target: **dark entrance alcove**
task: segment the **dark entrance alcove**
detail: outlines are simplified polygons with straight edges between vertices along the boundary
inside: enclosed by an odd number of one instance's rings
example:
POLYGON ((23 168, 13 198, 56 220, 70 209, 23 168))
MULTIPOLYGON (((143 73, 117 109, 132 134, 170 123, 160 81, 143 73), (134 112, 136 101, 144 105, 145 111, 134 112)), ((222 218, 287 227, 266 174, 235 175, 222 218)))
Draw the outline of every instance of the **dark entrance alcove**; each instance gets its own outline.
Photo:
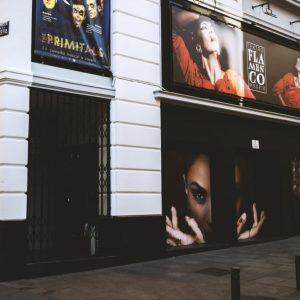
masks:
POLYGON ((106 217, 109 213, 109 102, 102 99, 95 99, 83 96, 36 89, 31 89, 29 120, 29 127, 28 182, 27 235, 28 263, 93 256, 99 254, 98 232, 95 223, 98 218, 106 217))

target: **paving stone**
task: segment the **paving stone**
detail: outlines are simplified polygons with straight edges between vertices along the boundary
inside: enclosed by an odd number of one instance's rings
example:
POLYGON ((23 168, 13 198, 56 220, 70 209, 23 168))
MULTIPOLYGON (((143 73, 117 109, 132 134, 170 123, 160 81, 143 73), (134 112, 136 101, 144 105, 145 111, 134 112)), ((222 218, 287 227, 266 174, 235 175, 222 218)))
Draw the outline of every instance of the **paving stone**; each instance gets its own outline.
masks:
POLYGON ((294 258, 296 253, 300 253, 300 236, 278 241, 265 243, 197 253, 153 261, 78 273, 0 283, 0 300, 19 300, 95 300, 135 300, 186 300, 202 299, 207 300, 225 300, 230 299, 230 274, 219 276, 212 276, 208 274, 199 273, 198 270, 209 269, 218 269, 229 270, 234 266, 240 266, 242 300, 293 300, 300 299, 300 292, 296 291, 294 258))
POLYGON ((281 277, 275 277, 265 276, 267 277, 262 277, 258 279, 254 280, 254 282, 263 283, 261 284, 271 285, 282 282, 283 280, 283 278, 281 277))

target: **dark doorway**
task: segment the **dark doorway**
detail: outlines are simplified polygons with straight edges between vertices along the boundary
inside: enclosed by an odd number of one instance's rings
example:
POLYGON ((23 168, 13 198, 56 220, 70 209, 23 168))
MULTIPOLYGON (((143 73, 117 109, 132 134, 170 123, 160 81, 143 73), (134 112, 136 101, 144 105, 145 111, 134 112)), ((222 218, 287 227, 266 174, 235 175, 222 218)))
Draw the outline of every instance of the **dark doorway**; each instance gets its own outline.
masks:
POLYGON ((95 219, 109 215, 109 102, 103 100, 62 93, 32 89, 30 101, 30 111, 28 179, 28 248, 29 252, 28 261, 35 262, 55 259, 88 256, 97 254, 99 249, 95 219))
POLYGON ((236 220, 242 217, 245 222, 245 224, 239 233, 240 241, 246 240, 250 238, 273 237, 277 237, 282 235, 283 221, 283 216, 281 178, 280 159, 279 155, 270 151, 250 150, 241 150, 236 153, 234 164, 235 170, 236 202, 236 220))

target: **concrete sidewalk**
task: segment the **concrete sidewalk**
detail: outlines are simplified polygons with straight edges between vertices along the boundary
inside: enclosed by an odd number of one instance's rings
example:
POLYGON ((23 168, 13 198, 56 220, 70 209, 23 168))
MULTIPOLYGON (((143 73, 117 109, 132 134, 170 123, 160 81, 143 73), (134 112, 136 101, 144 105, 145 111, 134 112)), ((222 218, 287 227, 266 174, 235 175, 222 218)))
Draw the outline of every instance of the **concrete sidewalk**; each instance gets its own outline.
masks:
POLYGON ((124 299, 137 300, 148 299, 152 300, 157 299, 186 299, 223 300, 230 299, 230 274, 226 272, 233 266, 239 266, 241 270, 241 291, 242 299, 272 300, 277 299, 300 299, 300 292, 296 291, 295 269, 294 258, 296 253, 300 253, 300 236, 278 241, 231 248, 163 259, 154 261, 79 273, 0 283, 0 300, 38 300, 42 299, 51 300, 77 300, 124 299))

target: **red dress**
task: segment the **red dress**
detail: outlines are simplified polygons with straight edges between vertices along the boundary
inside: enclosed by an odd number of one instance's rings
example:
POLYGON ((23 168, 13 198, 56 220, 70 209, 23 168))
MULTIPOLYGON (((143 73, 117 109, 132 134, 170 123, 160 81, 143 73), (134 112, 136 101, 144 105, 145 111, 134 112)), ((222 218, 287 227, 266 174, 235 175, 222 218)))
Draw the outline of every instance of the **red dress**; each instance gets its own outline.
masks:
POLYGON ((276 96, 281 95, 284 101, 287 105, 288 106, 295 108, 300 108, 300 88, 296 87, 294 77, 295 76, 291 73, 287 73, 289 74, 286 74, 274 85, 273 90, 276 96))
POLYGON ((173 49, 176 55, 183 75, 187 84, 195 87, 213 90, 213 89, 223 93, 232 94, 237 96, 255 99, 255 97, 248 86, 240 75, 236 72, 230 69, 225 72, 223 78, 218 80, 214 85, 202 75, 197 64, 193 61, 185 44, 183 38, 175 33, 173 33, 173 49))

